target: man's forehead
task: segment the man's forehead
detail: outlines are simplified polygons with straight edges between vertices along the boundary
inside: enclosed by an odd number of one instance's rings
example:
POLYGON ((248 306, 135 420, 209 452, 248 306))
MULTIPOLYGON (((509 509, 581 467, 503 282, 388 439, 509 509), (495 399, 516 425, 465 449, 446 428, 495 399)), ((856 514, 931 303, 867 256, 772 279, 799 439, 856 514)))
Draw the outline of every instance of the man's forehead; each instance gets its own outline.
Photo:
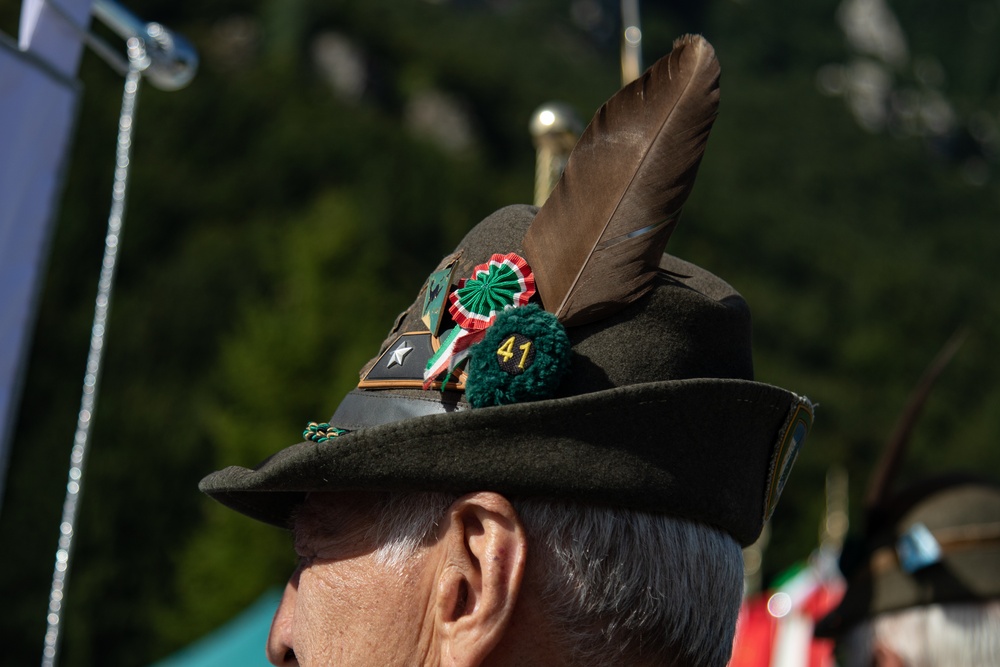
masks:
POLYGON ((375 507, 383 494, 357 491, 344 492, 319 492, 309 493, 304 501, 294 513, 292 524, 296 536, 314 534, 328 535, 339 534, 346 530, 368 524, 373 515, 375 507))

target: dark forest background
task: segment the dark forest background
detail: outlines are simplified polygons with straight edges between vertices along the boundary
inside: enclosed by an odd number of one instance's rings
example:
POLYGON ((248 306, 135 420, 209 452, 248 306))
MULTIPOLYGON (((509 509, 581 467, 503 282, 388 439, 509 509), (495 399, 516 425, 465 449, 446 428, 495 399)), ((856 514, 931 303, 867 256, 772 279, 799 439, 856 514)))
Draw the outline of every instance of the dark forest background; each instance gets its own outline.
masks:
MULTIPOLYGON (((618 3, 601 0, 485 1, 208 0, 198 3, 131 0, 133 12, 174 28, 195 42, 202 68, 189 88, 169 94, 144 85, 139 102, 129 203, 64 618, 63 665, 139 666, 163 657, 220 625, 288 575, 295 560, 286 535, 216 506, 195 490, 201 476, 226 464, 250 464, 295 441, 308 420, 325 420, 434 265, 476 222, 501 205, 532 200, 534 152, 527 128, 533 109, 551 100, 569 103, 585 121, 619 85, 618 3)), ((722 65, 722 106, 696 186, 667 250, 713 271, 741 290, 754 310, 757 378, 806 394, 820 404, 817 421, 774 517, 764 564, 765 582, 814 550, 824 510, 823 481, 833 465, 847 467, 855 523, 868 475, 912 387, 940 346, 961 325, 971 334, 940 380, 918 424, 902 479, 959 467, 1000 475, 1000 292, 998 206, 1000 195, 1000 5, 995 1, 909 2, 858 23, 838 0, 711 0, 645 4, 642 8, 644 59, 650 65, 680 33, 701 32, 715 45, 722 65), (866 41, 864 26, 883 27, 866 41)), ((5 665, 37 664, 107 219, 122 80, 90 52, 81 69, 84 93, 59 219, 54 234, 0 516, 0 625, 5 665)), ((0 0, 0 29, 15 36, 20 2, 0 0)))

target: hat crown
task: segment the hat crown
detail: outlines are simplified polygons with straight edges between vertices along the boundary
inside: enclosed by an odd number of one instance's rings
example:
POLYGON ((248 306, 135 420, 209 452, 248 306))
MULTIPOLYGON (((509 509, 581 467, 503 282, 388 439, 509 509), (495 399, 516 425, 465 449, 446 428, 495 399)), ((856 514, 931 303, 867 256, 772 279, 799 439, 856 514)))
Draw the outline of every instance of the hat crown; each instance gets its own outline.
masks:
MULTIPOLYGON (((574 353, 569 373, 560 385, 556 397, 573 396, 642 383, 699 378, 753 379, 750 309, 742 296, 720 278, 692 264, 665 254, 653 288, 636 302, 603 319, 567 329, 574 353)), ((522 253, 522 240, 538 209, 528 205, 514 205, 500 209, 482 221, 466 235, 449 258, 457 257, 456 278, 469 276, 474 267, 485 262, 495 253, 522 253)), ((424 295, 422 289, 413 304, 399 318, 375 357, 364 367, 363 374, 401 334, 427 330, 420 316, 424 295)))

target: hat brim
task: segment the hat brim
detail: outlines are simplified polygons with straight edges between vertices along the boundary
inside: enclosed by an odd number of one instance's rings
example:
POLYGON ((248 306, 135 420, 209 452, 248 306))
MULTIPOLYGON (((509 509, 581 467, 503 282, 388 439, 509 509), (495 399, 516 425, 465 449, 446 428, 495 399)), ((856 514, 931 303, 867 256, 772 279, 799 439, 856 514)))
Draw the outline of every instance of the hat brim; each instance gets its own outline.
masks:
POLYGON ((354 490, 471 492, 485 489, 516 497, 547 497, 661 512, 713 525, 733 535, 743 545, 751 544, 759 534, 783 436, 794 410, 804 400, 787 390, 747 380, 693 379, 639 384, 570 397, 418 417, 353 431, 322 443, 307 441, 282 450, 252 469, 232 466, 204 477, 199 488, 219 502, 247 516, 280 527, 288 527, 291 514, 308 492, 354 490))

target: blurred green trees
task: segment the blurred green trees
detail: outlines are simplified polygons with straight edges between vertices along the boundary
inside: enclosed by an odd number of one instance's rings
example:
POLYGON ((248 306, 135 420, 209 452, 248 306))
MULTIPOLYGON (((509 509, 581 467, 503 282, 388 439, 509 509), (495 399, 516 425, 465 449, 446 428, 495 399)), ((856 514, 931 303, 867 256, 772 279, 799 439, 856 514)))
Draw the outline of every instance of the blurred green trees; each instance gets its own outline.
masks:
MULTIPOLYGON (((532 109, 553 99, 571 103, 585 120, 618 86, 615 2, 590 2, 212 2, 190 7, 136 0, 131 9, 183 32, 200 48, 203 68, 189 89, 167 94, 145 86, 139 104, 129 205, 67 603, 63 665, 145 665, 208 632, 289 574, 294 559, 286 535, 216 506, 194 490, 200 477, 222 465, 251 464, 298 439, 307 420, 325 420, 436 262, 476 222, 497 207, 531 198, 534 153, 526 128, 532 109)), ((772 575, 812 550, 823 510, 822 482, 829 465, 845 464, 851 477, 853 519, 873 461, 923 367, 956 327, 966 323, 973 333, 937 387, 917 430, 905 477, 963 465, 1000 476, 998 388, 1000 335, 996 157, 982 148, 998 118, 998 15, 986 2, 896 7, 916 62, 936 64, 956 113, 969 122, 940 137, 903 132, 908 117, 875 133, 860 128, 842 98, 822 94, 816 78, 824 66, 847 63, 851 52, 836 21, 838 3, 716 1, 643 7, 644 53, 649 65, 683 32, 703 32, 716 47, 723 67, 723 104, 694 192, 668 250, 718 273, 744 293, 754 310, 757 378, 807 394, 820 403, 817 422, 774 518, 764 573, 772 575)), ((40 656, 48 591, 109 200, 120 80, 89 53, 80 74, 86 89, 34 341, 0 521, 0 587, 6 601, 0 624, 11 664, 33 664, 40 656)), ((14 34, 17 2, 1 0, 0 28, 14 34)), ((913 68, 894 72, 901 85, 918 79, 913 68)))

